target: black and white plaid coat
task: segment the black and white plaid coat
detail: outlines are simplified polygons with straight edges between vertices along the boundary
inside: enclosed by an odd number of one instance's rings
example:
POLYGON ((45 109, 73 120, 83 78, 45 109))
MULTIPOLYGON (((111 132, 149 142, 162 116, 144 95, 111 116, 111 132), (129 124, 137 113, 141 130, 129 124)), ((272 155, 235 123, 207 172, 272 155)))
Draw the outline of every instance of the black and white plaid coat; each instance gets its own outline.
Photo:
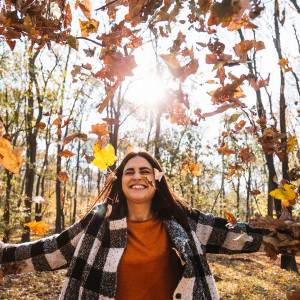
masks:
MULTIPOLYGON (((127 234, 127 219, 109 220, 104 219, 102 214, 92 211, 84 218, 61 233, 37 241, 21 244, 5 244, 0 247, 0 263, 5 272, 16 273, 36 271, 49 271, 68 267, 67 275, 59 299, 79 299, 92 300, 96 299, 107 300, 116 298, 117 270, 120 259, 126 246, 127 234)), ((262 236, 259 230, 254 230, 243 224, 232 229, 226 228, 227 220, 202 213, 194 209, 188 217, 191 231, 187 233, 175 220, 168 220, 164 221, 171 240, 185 263, 182 277, 173 295, 173 299, 181 299, 214 300, 219 298, 214 279, 208 265, 205 253, 241 253, 258 251, 262 241, 262 236), (241 226, 244 233, 241 236, 241 226)), ((99 205, 105 208, 104 204, 99 205)))

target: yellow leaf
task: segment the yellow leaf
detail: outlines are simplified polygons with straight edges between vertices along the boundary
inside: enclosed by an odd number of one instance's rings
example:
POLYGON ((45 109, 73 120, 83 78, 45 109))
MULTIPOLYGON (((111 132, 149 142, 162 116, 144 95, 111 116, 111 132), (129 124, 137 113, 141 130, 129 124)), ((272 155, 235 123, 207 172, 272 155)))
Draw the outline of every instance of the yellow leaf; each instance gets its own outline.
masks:
POLYGON ((49 225, 47 224, 43 221, 32 221, 23 225, 26 226, 30 228, 31 232, 36 233, 34 234, 42 235, 46 233, 49 229, 49 225))
POLYGON ((14 173, 19 173, 22 162, 23 162, 21 154, 22 154, 22 149, 20 148, 13 149, 13 148, 10 142, 6 139, 2 137, 0 137, 0 165, 1 165, 10 171, 14 173))
POLYGON ((297 146, 298 143, 297 140, 296 136, 292 136, 288 138, 287 145, 287 153, 290 153, 294 151, 297 146))
POLYGON ((99 144, 96 142, 94 145, 93 149, 94 155, 94 160, 91 162, 95 165, 102 171, 103 171, 114 164, 117 159, 117 157, 115 155, 115 151, 114 147, 110 144, 108 144, 103 148, 101 148, 99 144))
POLYGON ((96 33, 98 29, 99 25, 99 22, 97 20, 93 19, 88 19, 90 20, 86 21, 79 20, 80 27, 82 36, 85 37, 86 37, 91 33, 96 33))
POLYGON ((290 206, 294 205, 298 196, 298 194, 294 191, 295 187, 293 185, 285 183, 282 188, 278 188, 270 192, 270 195, 275 198, 281 200, 283 206, 287 207, 290 206))

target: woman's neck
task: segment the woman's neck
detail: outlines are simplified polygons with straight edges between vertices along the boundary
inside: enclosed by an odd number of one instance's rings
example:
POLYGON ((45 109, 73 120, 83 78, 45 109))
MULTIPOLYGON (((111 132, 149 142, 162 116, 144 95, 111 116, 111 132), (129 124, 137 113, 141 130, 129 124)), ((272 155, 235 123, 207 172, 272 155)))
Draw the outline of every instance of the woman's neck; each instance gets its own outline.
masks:
POLYGON ((153 214, 151 210, 151 206, 143 204, 128 204, 128 219, 131 221, 145 221, 151 219, 153 216, 153 214))

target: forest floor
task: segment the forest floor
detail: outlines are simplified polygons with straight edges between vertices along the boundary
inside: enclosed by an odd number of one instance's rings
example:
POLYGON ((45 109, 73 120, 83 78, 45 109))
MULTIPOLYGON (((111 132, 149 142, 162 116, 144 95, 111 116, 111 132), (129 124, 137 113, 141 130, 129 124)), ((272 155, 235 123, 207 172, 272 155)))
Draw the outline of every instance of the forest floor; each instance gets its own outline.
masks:
MULTIPOLYGON (((278 300, 286 299, 286 293, 292 291, 297 283, 300 282, 300 275, 280 269, 279 264, 279 259, 273 262, 265 256, 263 252, 254 254, 226 256, 228 255, 209 255, 209 262, 215 277, 218 289, 222 300, 236 299, 241 300, 278 300)), ((6 278, 4 284, 0 285, 0 299, 27 300, 53 300, 58 298, 66 270, 64 270, 48 273, 48 272, 25 274, 10 276, 6 278)), ((298 266, 300 271, 300 259, 299 257, 298 266)))

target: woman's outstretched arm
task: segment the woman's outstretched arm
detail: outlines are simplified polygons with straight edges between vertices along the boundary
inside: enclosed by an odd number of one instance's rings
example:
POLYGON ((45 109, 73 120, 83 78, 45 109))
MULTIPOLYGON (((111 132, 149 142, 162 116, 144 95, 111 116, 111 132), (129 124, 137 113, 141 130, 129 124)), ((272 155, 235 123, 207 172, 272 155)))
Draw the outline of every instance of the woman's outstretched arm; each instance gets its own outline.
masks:
POLYGON ((252 228, 246 223, 238 223, 231 228, 228 226, 228 222, 225 218, 216 217, 211 214, 205 214, 193 208, 191 215, 192 222, 196 236, 204 248, 207 253, 223 253, 227 254, 244 253, 255 252, 261 250, 264 235, 270 232, 266 230, 252 228))
POLYGON ((93 216, 93 210, 90 213, 67 229, 60 233, 36 241, 19 244, 10 244, 0 243, 0 270, 3 275, 37 271, 50 271, 60 269, 68 266, 72 257, 78 242, 83 233, 84 229, 88 224, 93 216))

